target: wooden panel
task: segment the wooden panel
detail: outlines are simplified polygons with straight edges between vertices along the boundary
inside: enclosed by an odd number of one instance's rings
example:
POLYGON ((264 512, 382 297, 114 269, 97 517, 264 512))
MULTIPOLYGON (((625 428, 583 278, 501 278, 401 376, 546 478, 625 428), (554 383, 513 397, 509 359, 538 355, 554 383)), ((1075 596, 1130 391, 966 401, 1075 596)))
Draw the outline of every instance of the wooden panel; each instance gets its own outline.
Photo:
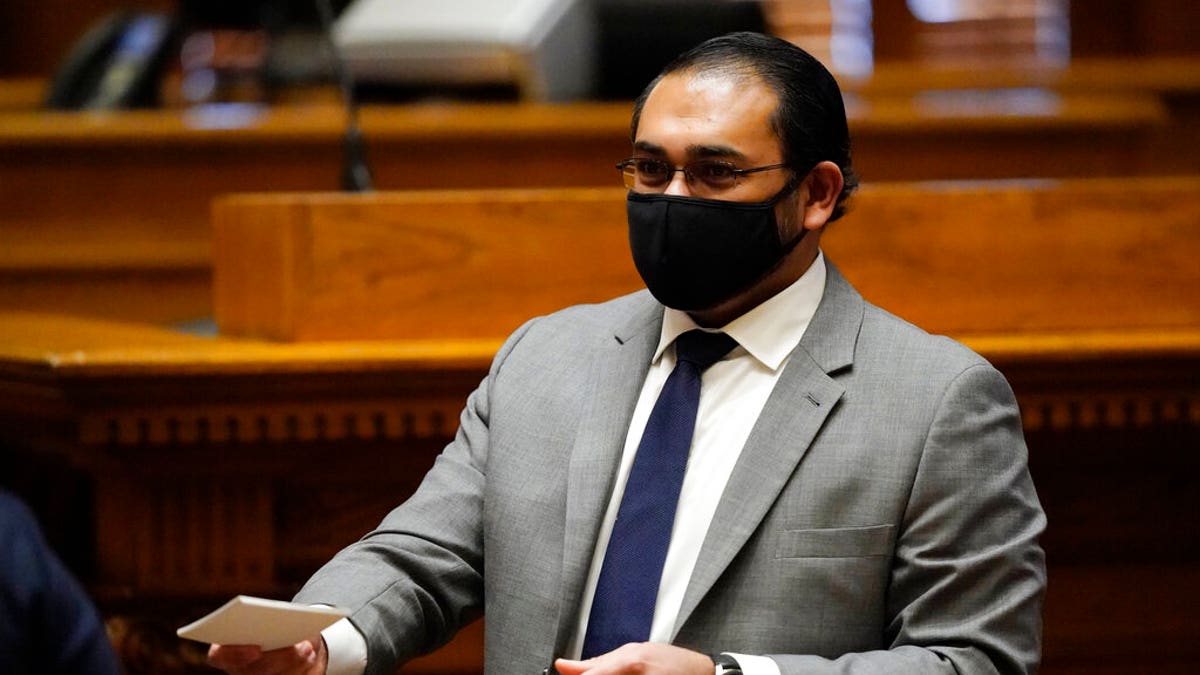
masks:
MULTIPOLYGON (((216 317, 223 333, 294 341, 356 338, 501 338, 525 319, 572 303, 602 300, 641 287, 628 257, 623 192, 619 190, 380 193, 366 197, 341 195, 237 197, 223 200, 216 210, 216 317)), ((959 336, 1097 331, 1147 332, 1200 327, 1200 178, 982 184, 870 185, 854 198, 849 215, 828 229, 822 246, 869 299, 930 330, 959 336)))
POLYGON ((642 285, 629 257, 624 221, 623 190, 595 190, 562 192, 418 193, 381 193, 364 197, 333 195, 306 197, 231 198, 220 202, 215 212, 215 297, 217 321, 223 333, 289 340, 377 338, 503 337, 527 319, 574 303, 599 301, 638 289, 642 285))
POLYGON ((946 184, 873 186, 864 191, 845 220, 832 225, 821 241, 832 258, 853 278, 866 297, 930 330, 961 336, 992 333, 1014 334, 1079 330, 1154 330, 1200 325, 1200 220, 1200 179, 1177 179, 1011 183, 995 185, 946 184))

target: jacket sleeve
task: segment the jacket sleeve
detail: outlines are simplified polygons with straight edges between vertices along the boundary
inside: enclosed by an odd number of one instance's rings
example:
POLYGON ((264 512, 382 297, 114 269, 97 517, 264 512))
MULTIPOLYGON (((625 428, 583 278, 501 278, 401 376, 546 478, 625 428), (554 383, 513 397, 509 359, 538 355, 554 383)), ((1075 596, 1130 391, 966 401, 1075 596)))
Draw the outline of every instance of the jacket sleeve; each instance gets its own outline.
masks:
POLYGON ((384 518, 377 528, 336 555, 309 580, 294 599, 298 602, 335 605, 352 609, 350 620, 366 640, 368 651, 367 673, 391 673, 397 664, 433 650, 447 642, 464 625, 481 614, 483 603, 483 556, 482 507, 489 446, 489 393, 506 358, 531 324, 527 324, 512 335, 498 353, 486 378, 468 398, 456 436, 438 457, 414 494, 384 518))

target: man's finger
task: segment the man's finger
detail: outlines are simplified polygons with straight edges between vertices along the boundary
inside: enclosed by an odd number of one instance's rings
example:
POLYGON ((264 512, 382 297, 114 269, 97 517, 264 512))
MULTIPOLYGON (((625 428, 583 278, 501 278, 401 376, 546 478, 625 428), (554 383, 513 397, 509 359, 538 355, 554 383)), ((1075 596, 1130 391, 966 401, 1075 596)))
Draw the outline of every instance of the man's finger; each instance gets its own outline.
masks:
POLYGON ((208 663, 215 667, 223 669, 243 666, 250 663, 262 656, 262 649, 255 645, 225 645, 211 644, 208 653, 208 663))
POLYGON ((590 664, 590 660, 586 661, 580 660, 573 660, 560 658, 555 660, 554 665, 555 669, 559 675, 580 675, 587 671, 590 664))
POLYGON ((209 658, 210 664, 234 675, 271 675, 287 673, 306 673, 312 669, 317 658, 317 651, 312 642, 307 640, 297 644, 265 652, 256 646, 237 646, 223 645, 210 647, 209 658))

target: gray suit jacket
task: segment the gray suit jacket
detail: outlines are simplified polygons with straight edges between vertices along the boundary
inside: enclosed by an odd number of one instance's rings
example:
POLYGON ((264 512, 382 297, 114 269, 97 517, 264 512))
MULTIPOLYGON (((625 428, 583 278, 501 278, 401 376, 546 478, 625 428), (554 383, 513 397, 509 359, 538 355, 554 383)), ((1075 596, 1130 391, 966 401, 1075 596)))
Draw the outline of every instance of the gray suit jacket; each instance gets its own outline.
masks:
MULTIPOLYGON (((1034 671, 1039 657, 1045 566, 1037 539, 1046 522, 1031 481, 1017 405, 1005 379, 983 359, 949 339, 932 336, 867 303, 830 264, 824 299, 750 435, 719 504, 685 596, 674 643, 705 652, 727 651, 771 655, 785 673, 1013 673, 1034 671)), ((297 600, 346 606, 369 644, 369 673, 382 672, 446 642, 460 626, 486 610, 485 662, 488 674, 533 675, 559 656, 576 624, 586 574, 634 406, 659 336, 662 308, 644 291, 603 304, 575 307, 529 322, 509 338, 462 413, 461 426, 414 496, 387 516, 377 529, 339 554, 309 581, 297 600)))

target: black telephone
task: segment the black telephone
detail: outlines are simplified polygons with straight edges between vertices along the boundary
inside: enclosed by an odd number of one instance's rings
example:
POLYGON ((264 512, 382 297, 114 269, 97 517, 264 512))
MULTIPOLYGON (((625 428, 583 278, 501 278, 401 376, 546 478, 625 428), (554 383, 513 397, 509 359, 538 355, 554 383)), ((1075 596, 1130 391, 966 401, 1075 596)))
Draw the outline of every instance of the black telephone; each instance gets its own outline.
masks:
POLYGON ((51 109, 114 109, 152 107, 158 103, 160 79, 175 42, 175 22, 165 14, 144 12, 122 11, 105 17, 92 26, 70 50, 52 80, 46 102, 51 109))

